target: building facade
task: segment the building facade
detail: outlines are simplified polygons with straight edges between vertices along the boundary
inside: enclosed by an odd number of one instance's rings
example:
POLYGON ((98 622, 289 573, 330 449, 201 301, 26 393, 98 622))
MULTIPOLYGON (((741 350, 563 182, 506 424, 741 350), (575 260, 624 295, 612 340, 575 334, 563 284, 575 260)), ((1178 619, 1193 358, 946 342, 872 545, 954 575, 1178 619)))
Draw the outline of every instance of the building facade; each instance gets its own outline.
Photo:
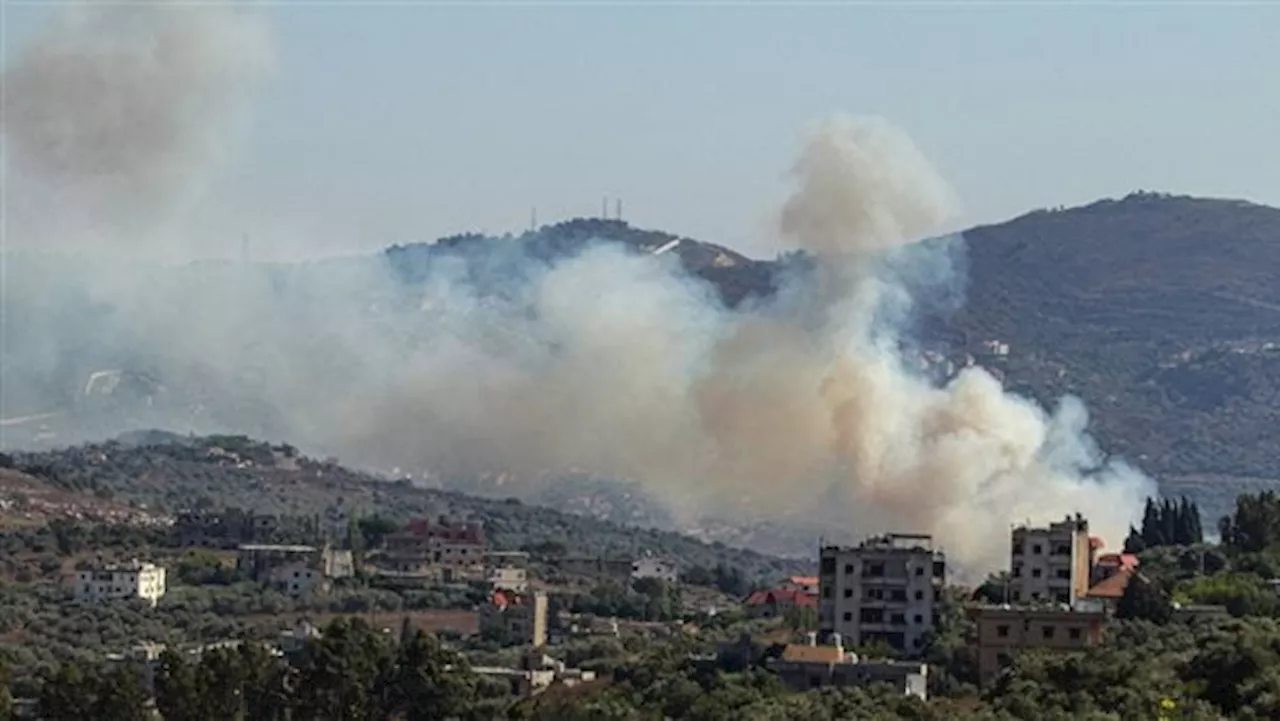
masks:
POLYGON ((778 674, 781 681, 792 690, 801 691, 826 687, 862 687, 886 682, 904 695, 913 695, 927 701, 928 665, 924 663, 882 660, 862 660, 842 647, 837 635, 836 645, 827 646, 792 644, 785 647, 781 656, 770 660, 769 666, 778 674))
POLYGON ((1090 584, 1094 550, 1088 532, 1088 521, 1078 514, 1046 527, 1017 526, 1011 532, 1011 569, 1008 600, 1014 604, 1052 602, 1072 605, 1087 595, 1090 584))
POLYGON ((111 565, 77 571, 74 592, 78 600, 93 602, 130 599, 140 599, 154 607, 166 591, 166 568, 134 560, 125 564, 111 565))
POLYGON ((839 633, 847 642, 865 646, 882 642, 897 651, 912 654, 922 651, 925 636, 937 623, 937 607, 945 580, 946 565, 945 554, 933 547, 931 536, 910 534, 889 534, 871 538, 854 547, 826 546, 820 550, 819 599, 819 630, 826 636, 839 633))
POLYGON ((295 597, 328 590, 331 579, 344 578, 354 575, 354 559, 351 551, 300 545, 277 545, 247 544, 239 547, 237 569, 245 576, 254 581, 265 584, 281 592, 295 597))
POLYGON ((1101 642, 1107 614, 1101 610, 1084 611, 1065 608, 1040 607, 984 606, 970 610, 970 617, 976 622, 979 679, 982 684, 988 683, 1021 652, 1028 649, 1043 649, 1065 651, 1077 650, 1101 642))
POLYGON ((482 605, 480 611, 479 628, 482 634, 492 634, 503 638, 512 643, 532 646, 539 649, 547 644, 548 618, 548 600, 545 593, 518 594, 504 591, 495 591, 489 601, 482 605))
POLYGON ((650 556, 646 556, 636 560, 632 565, 631 576, 633 580, 648 578, 661 580, 667 583, 676 583, 678 579, 678 569, 675 563, 667 560, 650 556))
POLYGON ((486 541, 483 526, 477 522, 460 522, 441 516, 437 520, 417 519, 410 522, 404 531, 386 536, 385 561, 392 571, 404 574, 412 574, 452 581, 483 573, 486 560, 486 541))

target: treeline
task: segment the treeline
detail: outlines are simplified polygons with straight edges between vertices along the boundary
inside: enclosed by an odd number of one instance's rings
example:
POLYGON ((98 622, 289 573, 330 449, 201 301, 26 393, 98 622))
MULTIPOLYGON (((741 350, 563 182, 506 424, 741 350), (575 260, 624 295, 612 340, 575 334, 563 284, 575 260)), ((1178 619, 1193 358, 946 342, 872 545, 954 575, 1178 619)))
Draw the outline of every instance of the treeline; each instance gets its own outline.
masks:
MULTIPOLYGON (((504 695, 490 693, 495 702, 482 700, 482 685, 461 655, 442 646, 434 636, 406 629, 397 643, 359 619, 333 622, 290 663, 272 654, 265 646, 252 642, 206 651, 197 658, 166 649, 153 670, 154 705, 165 721, 321 721, 428 720, 490 718, 508 702, 504 695)), ((63 664, 43 681, 38 701, 40 717, 48 721, 147 721, 152 690, 147 688, 145 669, 130 662, 117 662, 86 668, 74 663, 63 664)))
POLYGON ((1169 546, 1182 546, 1202 543, 1204 539, 1199 508, 1197 504, 1184 496, 1178 500, 1168 499, 1158 502, 1151 498, 1147 499, 1140 529, 1131 526, 1123 548, 1126 553, 1140 553, 1148 549, 1169 546))

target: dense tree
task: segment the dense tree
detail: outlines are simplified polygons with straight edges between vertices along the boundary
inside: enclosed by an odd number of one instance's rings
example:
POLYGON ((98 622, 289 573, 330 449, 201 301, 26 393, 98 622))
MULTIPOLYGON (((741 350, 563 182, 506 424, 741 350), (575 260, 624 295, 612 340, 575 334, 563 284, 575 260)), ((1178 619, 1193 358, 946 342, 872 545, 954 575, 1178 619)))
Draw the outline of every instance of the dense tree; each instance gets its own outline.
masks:
POLYGON ((436 638, 419 631, 414 631, 402 640, 398 650, 391 682, 391 710, 402 715, 408 721, 432 721, 463 716, 476 698, 476 681, 465 661, 459 654, 444 649, 436 638))
POLYGON ((0 721, 10 721, 12 715, 13 699, 11 689, 12 678, 8 659, 0 654, 0 721))
POLYGON ((1118 619, 1140 619, 1162 624, 1168 622, 1172 614, 1171 601, 1161 588, 1142 574, 1135 574, 1125 588, 1124 594, 1118 601, 1115 612, 1118 619))
POLYGON ((208 717, 202 705, 201 693, 197 681, 195 668, 179 653, 171 649, 167 649, 161 654, 154 676, 154 690, 156 707, 166 721, 202 721, 208 717))
POLYGON ((1159 502, 1152 498, 1147 498, 1140 530, 1132 527, 1124 545, 1125 552, 1139 553, 1145 550, 1165 546, 1180 546, 1197 544, 1203 542, 1203 530, 1198 506, 1185 496, 1178 500, 1166 499, 1159 502))
POLYGON ((1272 491, 1265 491, 1258 494, 1242 494, 1237 498, 1235 514, 1224 517, 1218 524, 1222 542, 1229 550, 1239 553, 1259 553, 1275 548, 1280 542, 1280 497, 1272 491))

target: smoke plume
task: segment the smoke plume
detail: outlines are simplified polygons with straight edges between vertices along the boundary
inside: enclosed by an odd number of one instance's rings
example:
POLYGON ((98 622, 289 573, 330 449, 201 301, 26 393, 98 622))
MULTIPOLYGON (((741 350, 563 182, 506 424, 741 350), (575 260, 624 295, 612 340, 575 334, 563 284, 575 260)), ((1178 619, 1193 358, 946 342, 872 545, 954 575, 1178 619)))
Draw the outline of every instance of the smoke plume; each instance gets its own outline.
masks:
POLYGON ((780 238, 810 254, 813 269, 787 275, 774 295, 732 311, 673 258, 602 242, 547 260, 517 240, 492 240, 481 263, 461 252, 435 254, 422 282, 407 282, 381 257, 292 265, 199 264, 159 269, 138 255, 131 232, 170 217, 182 199, 169 192, 172 181, 209 170, 225 137, 207 120, 237 96, 258 65, 230 58, 265 41, 236 15, 178 15, 147 6, 143 31, 96 10, 37 39, 5 74, 16 109, 5 121, 18 164, 46 181, 40 209, 78 203, 100 248, 132 262, 78 266, 67 259, 27 258, 8 289, 11 310, 4 361, 9 383, 26 391, 9 415, 58 407, 85 418, 84 376, 100 368, 133 369, 150 403, 146 416, 111 413, 97 434, 144 422, 180 430, 241 432, 284 440, 352 462, 444 479, 503 474, 515 494, 528 479, 571 470, 638 482, 689 525, 705 517, 773 521, 850 537, 895 530, 932 533, 971 576, 1005 564, 1009 521, 1047 521, 1080 511, 1108 538, 1120 538, 1152 484, 1132 468, 1105 461, 1087 433, 1082 404, 1067 398, 1051 411, 1004 391, 992 375, 972 367, 941 383, 922 373, 907 328, 920 304, 953 303, 963 284, 959 238, 921 241, 955 216, 956 197, 906 135, 882 119, 839 119, 816 127, 793 169, 796 190, 780 209, 780 238))
POLYGON ((7 100, 2 128, 8 142, 8 175, 13 185, 7 204, 19 216, 15 243, 65 246, 104 236, 129 237, 135 245, 152 239, 197 198, 212 169, 224 159, 249 90, 270 64, 270 46, 265 29, 254 17, 221 5, 195 7, 156 0, 128 5, 88 3, 60 7, 50 27, 28 42, 3 74, 7 100))

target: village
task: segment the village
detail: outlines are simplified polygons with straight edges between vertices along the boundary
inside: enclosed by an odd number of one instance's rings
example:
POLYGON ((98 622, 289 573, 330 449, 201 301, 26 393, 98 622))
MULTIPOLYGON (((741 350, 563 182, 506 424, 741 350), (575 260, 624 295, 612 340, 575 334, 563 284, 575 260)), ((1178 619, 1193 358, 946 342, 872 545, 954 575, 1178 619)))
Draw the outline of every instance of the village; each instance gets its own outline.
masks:
MULTIPOLYGON (((530 697, 557 686, 571 687, 597 678, 594 670, 572 667, 556 658, 557 650, 577 638, 632 636, 648 638, 699 633, 699 625, 717 617, 742 618, 746 631, 735 641, 720 643, 716 654, 692 659, 705 665, 772 646, 765 664, 793 690, 887 684, 901 694, 927 699, 930 669, 923 656, 941 621, 944 606, 955 603, 954 589, 947 587, 947 557, 928 535, 898 533, 871 537, 854 546, 820 546, 817 575, 779 578, 742 596, 701 592, 681 572, 679 561, 648 554, 634 558, 492 549, 481 522, 441 516, 415 519, 382 535, 372 546, 340 548, 324 538, 318 519, 279 517, 229 509, 178 514, 170 531, 179 549, 218 552, 234 574, 294 599, 318 598, 356 580, 390 589, 445 587, 468 589, 478 601, 469 609, 405 614, 400 624, 385 622, 384 633, 405 633, 412 625, 458 640, 470 639, 521 652, 518 664, 473 666, 474 673, 504 682, 514 697, 530 697), (603 583, 660 595, 684 588, 679 607, 648 620, 573 611, 568 597, 603 583)), ((988 684, 1020 653, 1028 650, 1071 651, 1100 643, 1116 605, 1139 568, 1137 555, 1106 550, 1102 539, 1089 534, 1088 520, 1077 515, 1040 527, 1022 525, 1011 528, 1009 564, 998 603, 962 597, 963 612, 977 627, 972 640, 981 684, 988 684)), ((82 604, 134 603, 154 608, 166 596, 168 568, 159 561, 131 560, 80 566, 71 580, 70 602, 82 604)), ((318 622, 302 614, 280 628, 272 652, 289 658, 323 633, 318 622)), ((156 666, 166 646, 141 637, 135 645, 109 655, 110 660, 156 666)), ((193 656, 240 640, 185 647, 193 656)), ((1181 614, 1222 614, 1221 607, 1186 607, 1181 614)))

